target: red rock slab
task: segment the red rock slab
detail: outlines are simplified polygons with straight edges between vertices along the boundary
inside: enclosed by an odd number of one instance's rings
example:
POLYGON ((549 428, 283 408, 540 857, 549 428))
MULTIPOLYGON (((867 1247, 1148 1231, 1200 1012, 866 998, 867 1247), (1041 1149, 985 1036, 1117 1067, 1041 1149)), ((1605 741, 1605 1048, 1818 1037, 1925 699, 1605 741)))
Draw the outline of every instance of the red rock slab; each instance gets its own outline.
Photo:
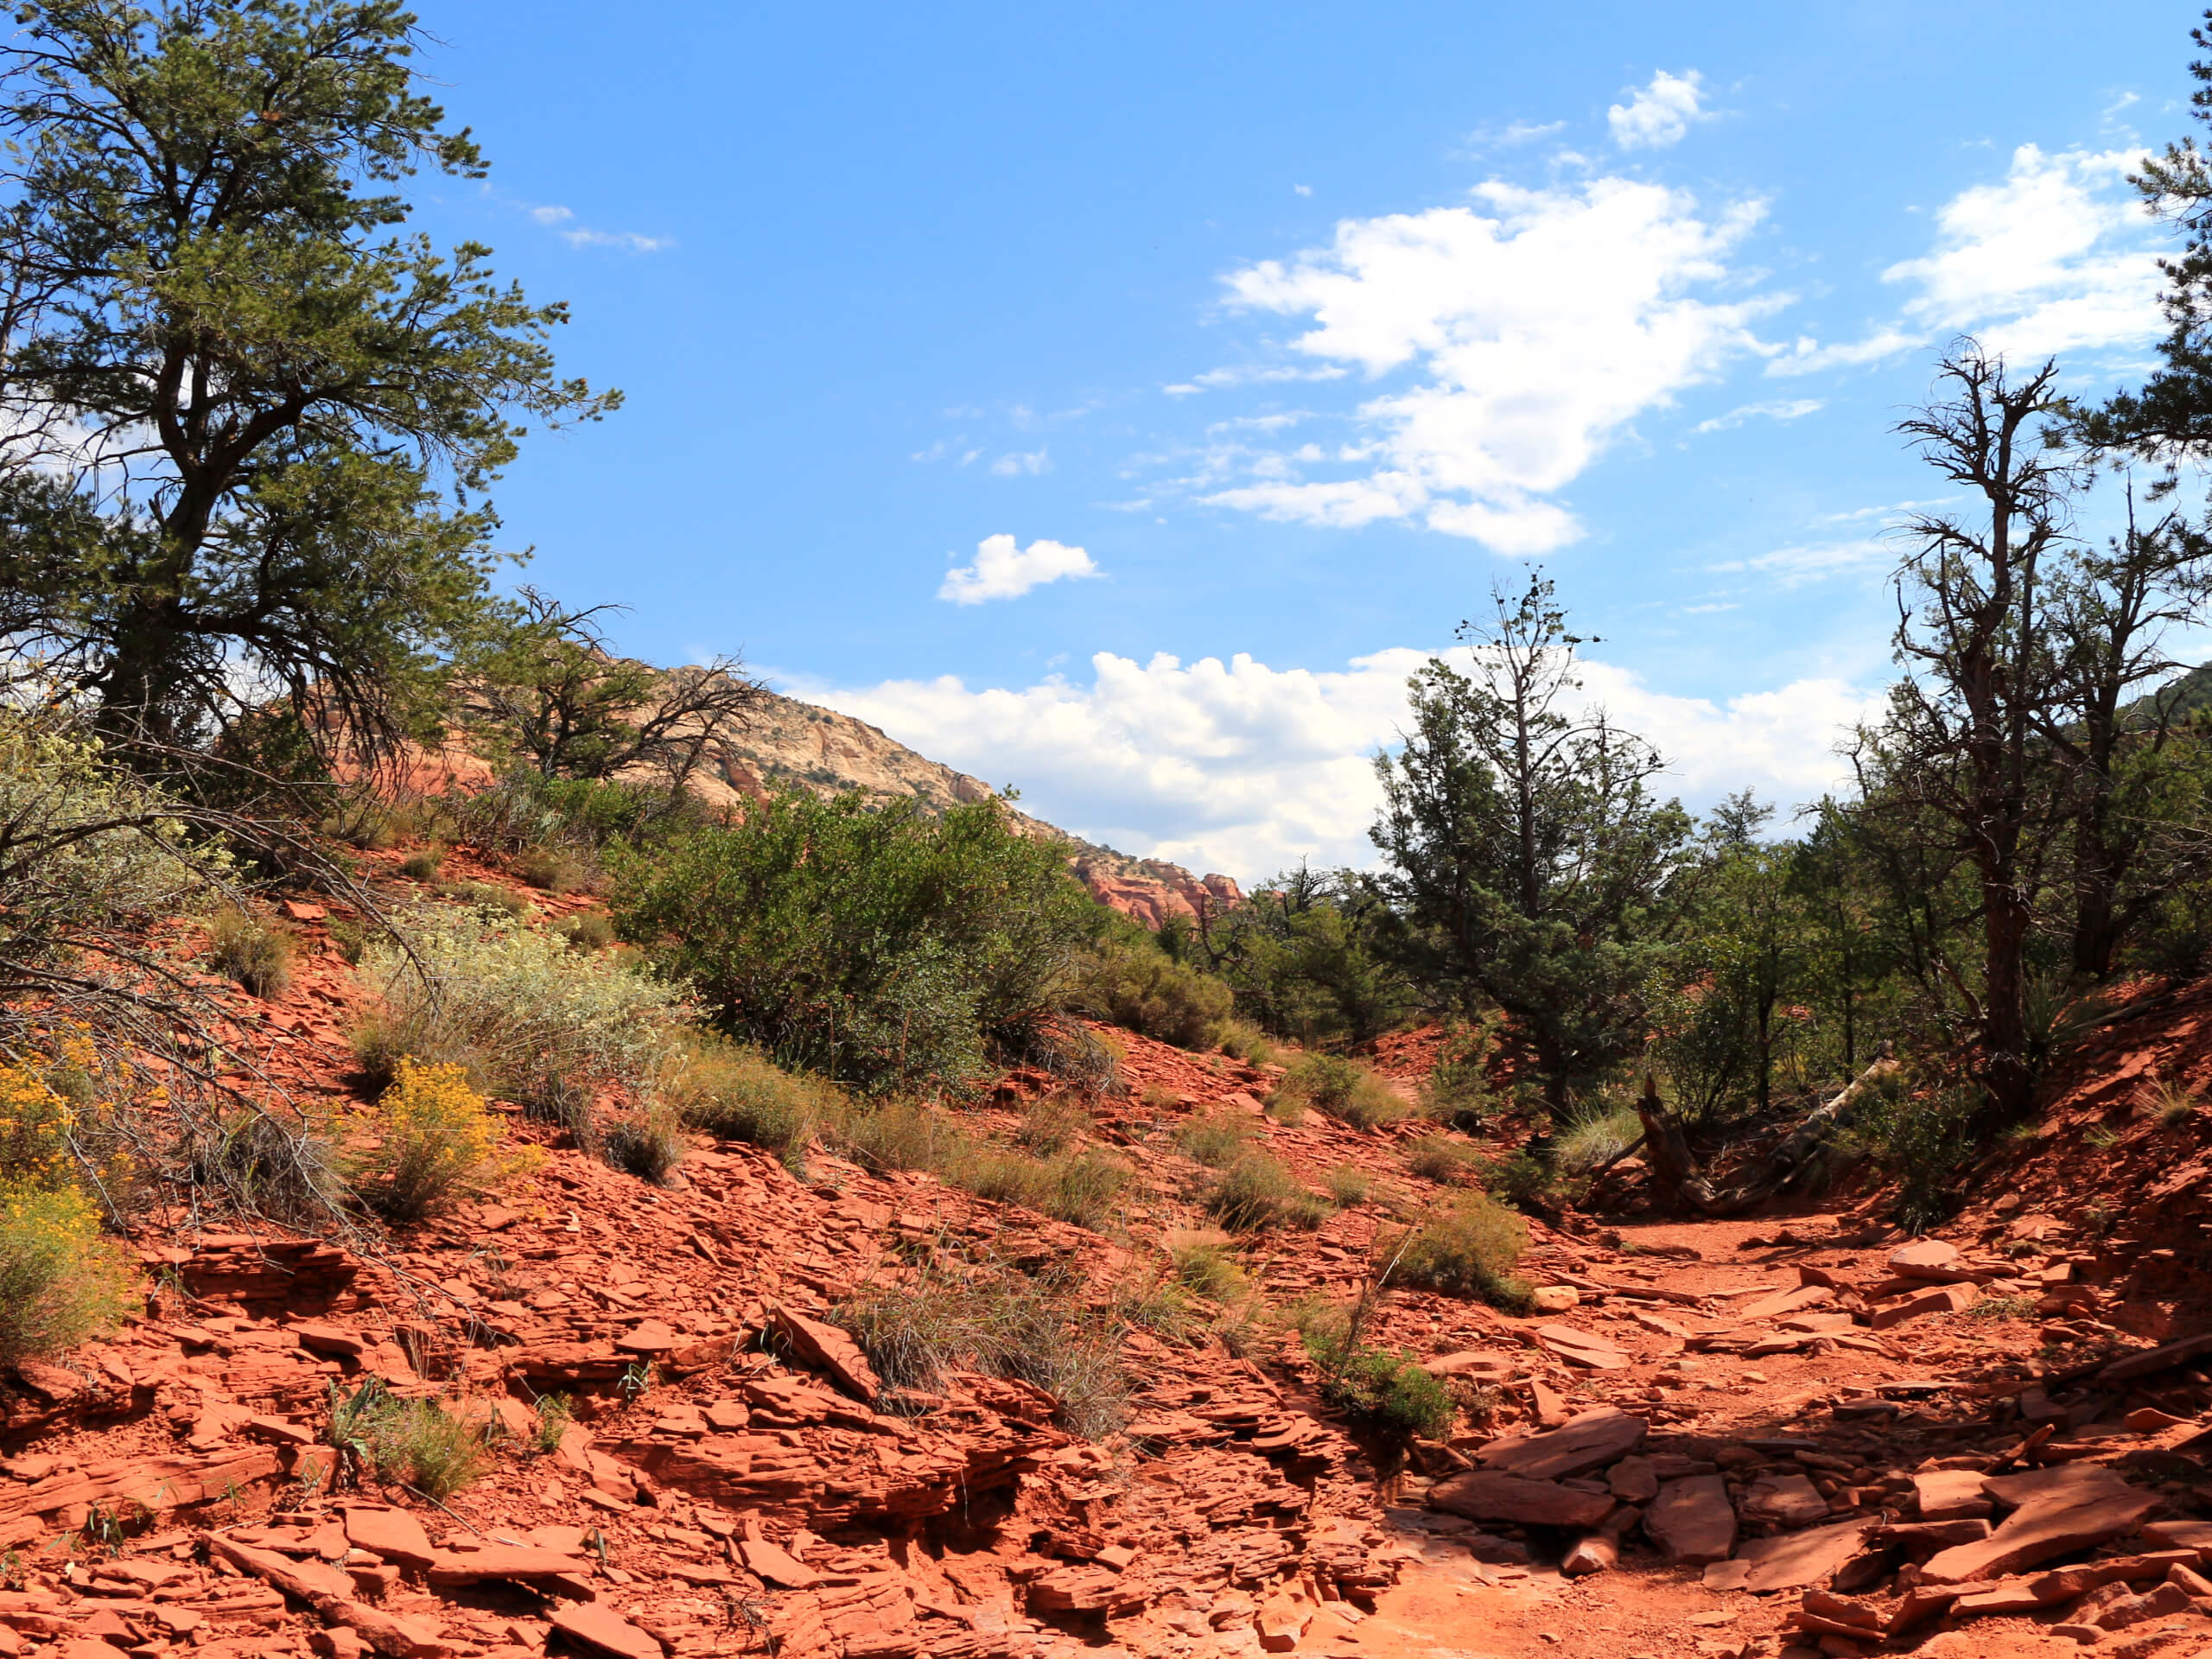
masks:
POLYGON ((666 1322, 648 1317, 626 1333, 615 1338, 612 1345, 619 1351, 644 1357, 658 1357, 671 1352, 682 1344, 683 1340, 666 1322))
POLYGON ((351 1546, 410 1569, 426 1569, 437 1556, 420 1522, 408 1511, 380 1506, 346 1505, 341 1511, 345 1536, 351 1546))
POLYGON ((1738 1310, 1738 1318, 1746 1320, 1776 1319, 1834 1300, 1834 1292, 1827 1287, 1812 1284, 1802 1284, 1797 1287, 1763 1297, 1738 1310))
POLYGON ((1644 1514, 1643 1529, 1669 1564, 1700 1565, 1726 1560, 1734 1548, 1738 1522, 1724 1481, 1718 1474, 1688 1477, 1663 1484, 1644 1514))
POLYGON ((289 1327, 301 1346, 313 1352, 337 1357, 359 1357, 366 1352, 370 1344, 365 1338, 357 1332, 321 1322, 301 1321, 294 1323, 289 1327))
POLYGON ((1875 1330, 1885 1330, 1916 1318, 1933 1313, 1961 1311, 1979 1300, 1979 1289, 1971 1281, 1932 1286, 1875 1308, 1869 1315, 1869 1325, 1875 1330))
POLYGON ((591 1563, 580 1556, 529 1546, 496 1545, 483 1549, 441 1553, 426 1569, 428 1583, 441 1587, 473 1584, 488 1579, 524 1581, 588 1573, 591 1563))
POLYGON ((2143 1540, 2155 1548, 2192 1549, 2202 1552, 2212 1552, 2212 1522, 2190 1519, 2171 1519, 2148 1522, 2140 1529, 2143 1540))
POLYGON ((780 1304, 772 1309, 773 1320, 800 1359, 812 1369, 828 1375, 849 1393, 863 1401, 873 1402, 883 1392, 881 1381, 851 1337, 838 1327, 810 1318, 780 1304))
POLYGON ((1440 1378, 1457 1375, 1490 1373, 1500 1380, 1509 1380, 1519 1369, 1512 1356, 1495 1351, 1471 1350, 1423 1359, 1420 1367, 1433 1376, 1440 1378))
POLYGON ((553 1611, 551 1621, 554 1630, 595 1652, 614 1655, 617 1659, 663 1659, 664 1650, 660 1641, 601 1602, 579 1602, 563 1605, 553 1611))
POLYGON ((800 1591, 818 1583, 822 1575, 801 1563, 781 1547, 761 1538, 739 1541, 737 1549, 747 1568, 762 1579, 787 1589, 800 1591))
POLYGON ((1626 1355, 1605 1338, 1564 1325, 1550 1324, 1536 1326, 1535 1335, 1546 1350, 1566 1362, 1595 1370, 1627 1369, 1630 1363, 1626 1355))
POLYGON ((1852 1520, 1825 1527, 1750 1541, 1742 1545, 1738 1558, 1749 1564, 1743 1587, 1753 1592, 1800 1590, 1824 1582, 1847 1560, 1859 1552, 1870 1522, 1852 1520))
POLYGON ((1942 1522, 1986 1517, 1994 1512, 1993 1500, 1982 1490, 1983 1475, 1976 1470, 1936 1470, 1922 1471, 1912 1476, 1921 1521, 1942 1522))
POLYGON ((1570 1529, 1593 1529, 1611 1513, 1615 1502, 1609 1494, 1580 1491, 1548 1480, 1532 1479, 1487 1469, 1453 1475, 1432 1488, 1427 1497, 1427 1506, 1480 1521, 1497 1521, 1570 1529))
POLYGON ((1894 1250, 1887 1260, 1891 1274, 1902 1278, 1917 1278, 1944 1273, 1959 1264, 1960 1254, 1955 1246, 1939 1239, 1922 1238, 1894 1250))
POLYGON ((1827 1516, 1829 1506, 1804 1474, 1786 1473, 1760 1478, 1750 1486, 1742 1498, 1742 1513, 1746 1520, 1766 1522, 1787 1528, 1800 1527, 1827 1516))
POLYGON ((1559 1480, 1605 1467, 1636 1452, 1643 1443, 1649 1427, 1644 1419, 1612 1408, 1602 1408, 1578 1414, 1556 1428, 1494 1440, 1477 1453, 1478 1461, 1485 1468, 1534 1479, 1559 1480))
POLYGON ((2061 1554, 2082 1550, 2128 1534, 2162 1506, 2158 1497, 2133 1487, 2106 1468, 2073 1462, 2026 1475, 1984 1478, 1983 1490, 2000 1501, 2018 1505, 1988 1539, 1942 1550, 1922 1567, 1922 1581, 1936 1585, 1998 1577, 2061 1554))

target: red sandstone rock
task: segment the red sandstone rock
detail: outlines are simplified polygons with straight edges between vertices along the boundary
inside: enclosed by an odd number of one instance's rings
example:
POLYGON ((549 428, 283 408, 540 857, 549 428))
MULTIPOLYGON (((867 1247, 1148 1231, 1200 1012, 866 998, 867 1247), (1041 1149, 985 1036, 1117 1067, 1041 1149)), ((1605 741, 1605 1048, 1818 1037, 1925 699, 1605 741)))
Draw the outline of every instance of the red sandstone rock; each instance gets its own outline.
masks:
POLYGON ((1536 1479, 1558 1480, 1610 1465, 1641 1447, 1647 1433, 1646 1420, 1609 1407, 1578 1414, 1561 1426, 1536 1433, 1512 1436, 1492 1441, 1476 1455, 1484 1468, 1536 1479))
POLYGON ((1869 1324, 1874 1330, 1883 1330, 1929 1313, 1961 1311, 1979 1300, 1979 1289, 1971 1281, 1931 1286, 1875 1308, 1869 1315, 1869 1324))
POLYGON ((1643 1529, 1669 1564, 1696 1565, 1726 1560, 1734 1548, 1738 1521, 1723 1480, 1717 1475, 1692 1476, 1663 1484, 1644 1513, 1643 1529))
POLYGON ((1947 1548, 1922 1567, 1923 1581, 1935 1584, 1956 1583, 1993 1576, 2126 1535, 2160 1507, 2160 1499, 2132 1486, 2108 1470, 2084 1464, 2069 1464, 2025 1475, 1984 1478, 1983 1489, 1998 1500, 2018 1505, 1986 1540, 1947 1548))
POLYGON ((776 1324, 803 1362, 830 1376, 849 1393, 863 1401, 873 1402, 882 1393, 882 1382, 850 1336, 838 1327, 810 1319, 786 1306, 778 1305, 772 1312, 776 1324))
POLYGON ((1430 1507, 1478 1521, 1497 1521, 1570 1529, 1594 1528, 1610 1513, 1615 1502, 1608 1494, 1580 1491, 1548 1480, 1532 1479, 1490 1470, 1478 1470, 1450 1477, 1432 1488, 1426 1499, 1430 1507))
POLYGON ((551 1621, 554 1630, 591 1650, 614 1656, 616 1659, 663 1659, 664 1643, 601 1602, 578 1602, 561 1605, 552 1611, 551 1621))

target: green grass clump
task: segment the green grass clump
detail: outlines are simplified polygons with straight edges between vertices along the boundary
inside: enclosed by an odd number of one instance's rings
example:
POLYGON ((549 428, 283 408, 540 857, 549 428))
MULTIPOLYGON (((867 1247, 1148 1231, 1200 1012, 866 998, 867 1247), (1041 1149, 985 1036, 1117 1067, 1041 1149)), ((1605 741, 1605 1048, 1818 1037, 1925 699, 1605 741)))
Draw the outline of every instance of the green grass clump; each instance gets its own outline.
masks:
POLYGON ((664 1185, 684 1155, 683 1126, 677 1106, 658 1097, 649 1097, 614 1117, 605 1128, 603 1154, 609 1165, 656 1185, 664 1185))
POLYGON ((1477 1298, 1504 1308, 1526 1307, 1530 1288, 1514 1274, 1529 1240, 1522 1218, 1485 1192, 1466 1192, 1421 1224, 1404 1247, 1393 1277, 1395 1281, 1433 1289, 1450 1294, 1477 1298))
POLYGON ((1217 1031, 1216 1042, 1221 1052, 1255 1067, 1271 1063, 1274 1052, 1274 1045, 1260 1028, 1248 1021, 1231 1018, 1223 1022, 1217 1031))
POLYGON ((1254 1139, 1251 1122, 1244 1113, 1231 1111, 1217 1112, 1188 1121, 1176 1135, 1176 1148, 1194 1161, 1213 1169, 1227 1168, 1246 1152, 1254 1139))
POLYGON ((1441 1135, 1427 1135, 1408 1145, 1404 1155, 1409 1171, 1422 1179, 1444 1185, 1459 1185, 1484 1166, 1485 1160, 1474 1147, 1441 1135))
POLYGON ((1035 1101, 1027 1109, 1014 1139, 1023 1150, 1042 1156, 1058 1155, 1094 1128, 1093 1117, 1080 1100, 1067 1095, 1050 1095, 1035 1101))
POLYGON ((542 847, 526 850, 512 860, 509 867, 516 876, 531 887, 556 895, 568 893, 585 885, 589 878, 589 870, 572 849, 556 847, 542 847))
POLYGON ((1243 1155, 1216 1176, 1205 1195, 1205 1208, 1223 1226, 1236 1231, 1262 1231, 1285 1225, 1310 1230, 1319 1226, 1330 1212, 1328 1202, 1302 1187, 1287 1166, 1268 1154, 1254 1151, 1243 1155))
POLYGON ((440 1503, 480 1479, 490 1460, 483 1427, 436 1399, 398 1399, 378 1380, 372 1379, 348 1396, 332 1382, 323 1440, 359 1465, 372 1468, 378 1478, 440 1503))
POLYGON ((497 912, 521 923, 535 917, 537 908, 524 897, 497 884, 473 880, 438 886, 435 890, 438 895, 479 909, 497 912))
POLYGON ((1303 1054, 1290 1066, 1275 1091, 1276 1099, 1313 1109, 1357 1129, 1370 1129, 1407 1116, 1408 1107, 1375 1072, 1357 1061, 1321 1052, 1303 1054))
POLYGON ((1373 1183, 1368 1174, 1355 1165, 1341 1162, 1326 1172, 1324 1176, 1324 1184, 1332 1201, 1340 1208, 1351 1208, 1368 1203, 1373 1196, 1373 1183))
POLYGON ((658 1084, 657 1093, 673 1105, 683 1124, 721 1138, 763 1147, 794 1171, 803 1168, 805 1152, 821 1129, 849 1116, 849 1108, 838 1090, 824 1080, 785 1071, 759 1050, 709 1032, 688 1032, 666 1057, 658 1084))
POLYGON ((435 881, 441 873, 446 849, 433 845, 410 854, 402 861, 398 868, 400 874, 425 883, 435 881))
POLYGON ((295 949, 290 935, 278 926, 252 916, 242 909, 230 908, 219 912, 210 924, 209 959, 213 967, 256 996, 266 999, 281 995, 289 986, 295 949))
POLYGON ((1193 1293, 1224 1305, 1240 1299, 1250 1285, 1248 1276, 1225 1244, 1213 1240, 1199 1239, 1182 1241, 1171 1246, 1171 1258, 1178 1281, 1193 1293))
POLYGON ((1573 1119, 1556 1138, 1552 1154, 1556 1167, 1565 1173, 1576 1174, 1596 1169, 1619 1156, 1643 1135, 1642 1122, 1633 1109, 1622 1103, 1599 1107, 1573 1119))

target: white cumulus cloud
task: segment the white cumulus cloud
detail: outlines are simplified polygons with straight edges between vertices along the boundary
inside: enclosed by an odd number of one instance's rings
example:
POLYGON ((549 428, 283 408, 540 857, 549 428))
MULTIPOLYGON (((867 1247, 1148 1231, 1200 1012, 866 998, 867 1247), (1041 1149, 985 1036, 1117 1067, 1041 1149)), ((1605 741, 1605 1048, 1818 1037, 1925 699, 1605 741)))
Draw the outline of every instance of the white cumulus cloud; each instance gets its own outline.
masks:
POLYGON ((1473 191, 1478 205, 1339 222, 1332 245, 1235 271, 1225 279, 1234 304, 1314 321, 1292 346, 1307 358, 1357 369, 1370 379, 1410 370, 1419 383, 1370 399, 1355 415, 1372 439, 1351 452, 1382 462, 1359 478, 1312 478, 1305 456, 1260 456, 1249 479, 1203 499, 1271 518, 1339 525, 1411 518, 1510 555, 1539 554, 1580 533, 1571 512, 1548 498, 1572 482, 1638 413, 1670 404, 1676 391, 1714 377, 1732 357, 1757 349, 1749 325, 1777 302, 1759 297, 1716 302, 1694 292, 1727 276, 1726 257, 1760 219, 1760 203, 1738 203, 1707 219, 1686 192, 1609 177, 1577 188, 1530 189, 1491 181, 1473 191))
POLYGON ((1685 137, 1691 123, 1709 118, 1701 106, 1701 77, 1694 68, 1679 76, 1662 70, 1656 72, 1649 84, 1633 92, 1627 105, 1611 105, 1607 113, 1608 126, 1614 142, 1623 149, 1669 147, 1685 137))
MULTIPOLYGON (((1432 653, 1401 646, 1356 658, 1341 670, 1275 669, 1245 654, 1188 662, 1161 653, 1145 663, 1104 652, 1093 656, 1089 683, 1056 676, 1028 687, 972 689, 954 676, 843 689, 798 685, 795 694, 866 720, 931 758, 1022 789, 1024 808, 1062 827, 1138 855, 1156 856, 1251 880, 1298 863, 1370 865, 1375 855, 1365 835, 1381 801, 1370 758, 1395 741, 1406 718, 1406 681, 1432 653)), ((1651 739, 1671 763, 1662 786, 1700 807, 1745 785, 1787 810, 1844 783, 1846 769, 1833 752, 1853 722, 1873 712, 1878 700, 1840 680, 1813 677, 1721 702, 1659 694, 1625 669, 1586 663, 1585 695, 1604 702, 1623 725, 1651 739)))
POLYGON ((938 591, 938 598, 963 606, 1020 596, 1036 587, 1060 580, 1095 577, 1101 574, 1086 550, 1046 539, 1034 540, 1026 550, 1019 548, 1014 536, 999 533, 980 541, 974 564, 949 570, 938 591))

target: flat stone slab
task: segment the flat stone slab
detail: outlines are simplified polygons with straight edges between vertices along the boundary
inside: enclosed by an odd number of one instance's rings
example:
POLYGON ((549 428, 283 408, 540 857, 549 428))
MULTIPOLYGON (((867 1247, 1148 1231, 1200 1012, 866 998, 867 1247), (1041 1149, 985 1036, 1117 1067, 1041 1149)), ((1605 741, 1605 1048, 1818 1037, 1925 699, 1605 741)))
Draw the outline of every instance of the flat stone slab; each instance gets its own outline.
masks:
POLYGON ((1747 1320, 1775 1319, 1834 1300, 1834 1292, 1827 1287, 1806 1284, 1760 1298, 1740 1309, 1738 1316, 1747 1320))
POLYGON ((1475 1454, 1483 1468, 1535 1479, 1559 1480, 1607 1466, 1639 1449, 1649 1429, 1645 1420, 1611 1407, 1576 1414, 1559 1427, 1493 1441, 1475 1454))
POLYGON ((1824 1527, 1745 1542, 1739 1558, 1750 1565, 1742 1587, 1755 1592, 1800 1590, 1824 1582, 1841 1565, 1860 1551, 1866 1531, 1875 1523, 1866 1520, 1852 1520, 1824 1527))
POLYGON ((1924 1238, 1916 1240, 1893 1251, 1888 1259, 1888 1266, 1894 1275, 1909 1278, 1945 1273, 1959 1265, 1960 1253, 1955 1246, 1938 1239, 1924 1238))
POLYGON ((1973 1306, 1979 1299, 1979 1288, 1970 1281, 1954 1283, 1930 1285, 1928 1288, 1914 1292, 1872 1310, 1868 1319, 1872 1329, 1883 1330, 1927 1314, 1961 1311, 1973 1306))
POLYGON ((1484 1469, 1452 1476, 1432 1488, 1426 1499, 1429 1506, 1478 1521, 1494 1521, 1578 1529, 1593 1529, 1611 1512, 1615 1501, 1608 1493, 1583 1491, 1551 1482, 1484 1469))
POLYGON ((1535 1335, 1546 1350, 1566 1362, 1596 1370, 1627 1369, 1630 1363, 1625 1353, 1605 1338, 1567 1325, 1550 1323, 1535 1327, 1535 1335))
POLYGON ((1795 1472, 1762 1478, 1746 1489, 1740 1503, 1744 1519, 1767 1522, 1790 1529, 1826 1518, 1829 1507, 1807 1476, 1795 1472))
POLYGON ((1983 1490, 1983 1475, 1975 1470, 1939 1470, 1922 1471, 1912 1476, 1921 1521, 1932 1522, 1985 1517, 1993 1514, 1994 1502, 1983 1490))
POLYGON ((1982 1478, 1982 1491, 2002 1503, 2018 1505, 1987 1539, 1942 1550, 1922 1567, 1923 1583, 1951 1584, 1998 1577, 2060 1555, 2081 1551, 2131 1533, 2163 1506, 2158 1496, 2133 1486, 2105 1467, 2075 1462, 2020 1475, 1982 1478))
POLYGON ((1643 1516, 1643 1529, 1669 1564, 1698 1565, 1726 1560, 1735 1545, 1738 1521, 1723 1479, 1717 1475, 1691 1476, 1662 1484, 1643 1516))

